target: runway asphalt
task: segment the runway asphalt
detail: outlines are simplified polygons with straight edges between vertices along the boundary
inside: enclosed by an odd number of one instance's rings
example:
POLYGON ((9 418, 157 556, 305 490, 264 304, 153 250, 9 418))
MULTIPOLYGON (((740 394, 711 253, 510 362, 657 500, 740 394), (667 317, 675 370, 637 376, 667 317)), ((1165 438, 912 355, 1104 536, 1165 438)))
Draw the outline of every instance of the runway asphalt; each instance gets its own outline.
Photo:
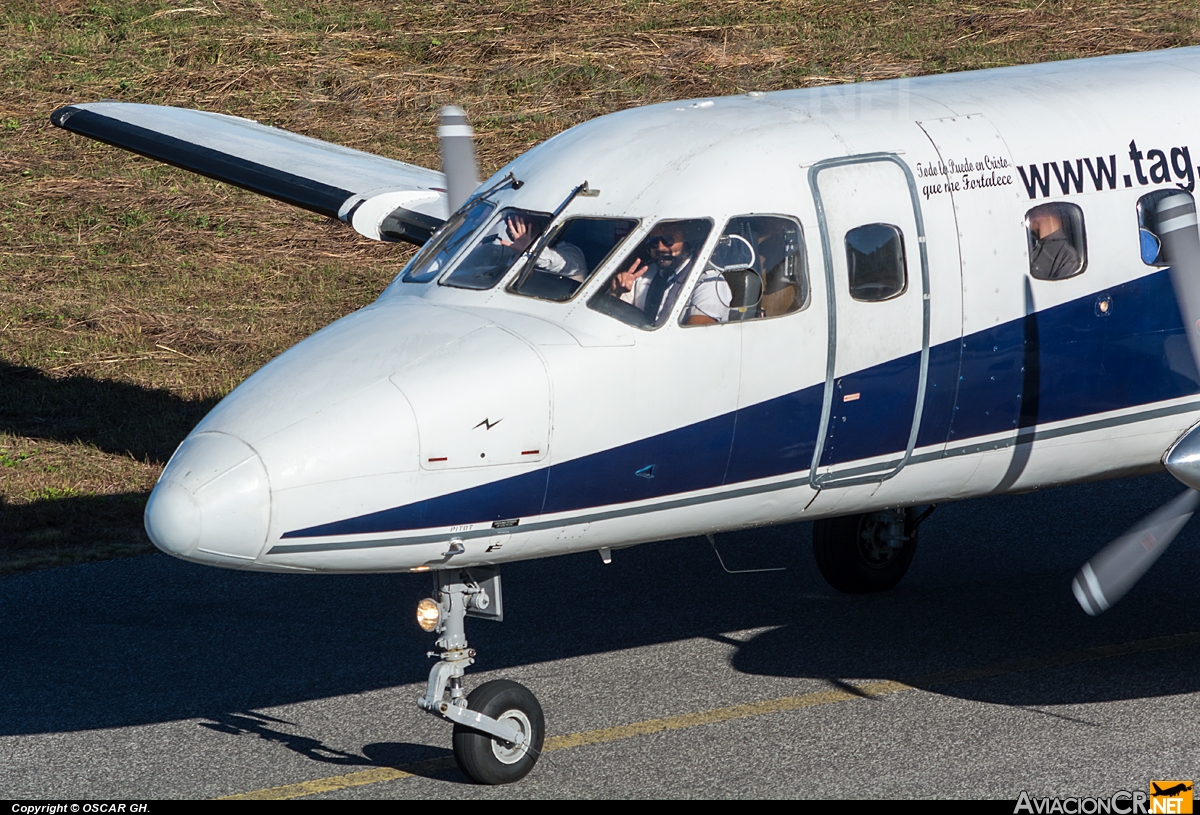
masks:
POLYGON ((351 798, 991 798, 1097 796, 1200 775, 1200 599, 1200 522, 1194 521, 1130 595, 1101 618, 1086 617, 1068 589, 1072 573, 1103 544, 1180 490, 1169 477, 1153 476, 944 505, 924 524, 913 569, 896 590, 872 596, 842 596, 825 585, 812 561, 808 525, 744 531, 717 538, 729 567, 786 566, 787 572, 726 575, 702 538, 618 550, 608 566, 595 553, 510 565, 503 570, 506 622, 468 621, 468 636, 480 655, 467 687, 501 676, 527 684, 547 711, 548 749, 528 779, 496 789, 471 785, 452 763, 449 726, 418 709, 433 641, 412 621, 416 601, 428 593, 428 576, 412 575, 323 576, 246 574, 202 567, 155 555, 5 577, 0 587, 0 796, 36 800, 252 797, 351 798))

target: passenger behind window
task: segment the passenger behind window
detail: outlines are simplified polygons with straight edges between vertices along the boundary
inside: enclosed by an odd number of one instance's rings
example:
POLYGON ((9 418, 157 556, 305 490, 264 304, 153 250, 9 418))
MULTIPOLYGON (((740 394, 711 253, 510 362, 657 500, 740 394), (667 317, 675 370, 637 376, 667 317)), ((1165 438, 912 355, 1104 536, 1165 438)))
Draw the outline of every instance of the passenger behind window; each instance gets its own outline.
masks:
POLYGON ((1035 279, 1051 280, 1064 279, 1083 272, 1086 264, 1086 243, 1081 209, 1073 204, 1061 203, 1052 203, 1035 207, 1027 212, 1026 221, 1029 242, 1030 272, 1035 279))
POLYGON ((655 328, 662 324, 670 313, 682 287, 692 269, 696 255, 711 231, 711 222, 703 219, 659 222, 633 254, 625 259, 597 294, 588 302, 591 308, 641 328, 655 328))
POLYGON ((1139 241, 1141 258, 1146 265, 1159 265, 1159 258, 1161 250, 1161 242, 1154 232, 1145 228, 1139 228, 1139 241))
POLYGON ((739 216, 729 221, 694 290, 683 318, 684 325, 701 325, 777 316, 799 310, 807 301, 799 225, 787 218, 764 216, 739 216))
POLYGON ((1136 207, 1138 221, 1140 251, 1143 264, 1162 267, 1169 265, 1161 253, 1161 241, 1159 236, 1157 203, 1165 197, 1181 193, 1178 188, 1168 188, 1153 191, 1139 198, 1136 207))

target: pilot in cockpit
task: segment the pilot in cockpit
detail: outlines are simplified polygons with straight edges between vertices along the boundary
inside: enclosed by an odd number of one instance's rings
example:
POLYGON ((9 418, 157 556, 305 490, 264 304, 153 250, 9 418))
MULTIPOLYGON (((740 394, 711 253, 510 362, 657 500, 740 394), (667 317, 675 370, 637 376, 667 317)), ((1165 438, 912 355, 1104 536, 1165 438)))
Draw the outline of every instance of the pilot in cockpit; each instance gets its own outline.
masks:
POLYGON ((722 235, 692 293, 691 299, 683 316, 683 324, 688 325, 704 325, 728 322, 731 318, 731 308, 734 298, 730 284, 725 275, 727 270, 738 268, 750 269, 756 257, 751 244, 743 235, 730 234, 729 229, 722 235))
MULTIPOLYGON (((663 222, 655 226, 629 264, 625 266, 610 279, 608 293, 642 311, 651 323, 657 325, 668 314, 690 271, 697 246, 703 242, 703 237, 698 240, 689 240, 688 229, 693 222, 663 222)), ((707 222, 698 222, 707 231, 707 222)))
MULTIPOLYGON (((587 263, 582 251, 572 243, 560 240, 542 249, 534 263, 534 271, 549 273, 581 282, 586 279, 588 272, 587 263)), ((524 254, 540 235, 545 226, 545 219, 540 223, 535 222, 534 217, 514 211, 504 219, 508 238, 501 236, 497 239, 500 245, 512 251, 515 258, 524 254)))

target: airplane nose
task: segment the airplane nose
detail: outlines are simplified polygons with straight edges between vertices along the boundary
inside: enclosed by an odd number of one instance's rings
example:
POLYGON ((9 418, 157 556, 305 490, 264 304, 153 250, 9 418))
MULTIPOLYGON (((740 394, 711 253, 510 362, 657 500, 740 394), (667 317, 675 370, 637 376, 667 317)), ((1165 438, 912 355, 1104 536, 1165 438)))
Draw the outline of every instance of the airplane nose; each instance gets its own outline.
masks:
POLYGON ((225 433, 201 431, 186 439, 169 463, 152 492, 145 511, 145 528, 153 543, 164 552, 181 557, 208 560, 228 558, 232 566, 239 560, 252 560, 259 555, 266 540, 270 518, 270 491, 266 470, 259 455, 240 439, 225 433))

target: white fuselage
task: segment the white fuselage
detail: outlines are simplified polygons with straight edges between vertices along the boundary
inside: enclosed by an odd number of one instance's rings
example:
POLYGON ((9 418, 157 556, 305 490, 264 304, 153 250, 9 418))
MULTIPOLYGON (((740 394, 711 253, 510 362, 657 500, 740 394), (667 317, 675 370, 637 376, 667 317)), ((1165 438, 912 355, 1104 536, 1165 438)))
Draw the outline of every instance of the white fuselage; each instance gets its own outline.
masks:
POLYGON ((551 212, 584 180, 594 194, 577 196, 561 215, 637 219, 634 230, 573 298, 563 303, 517 295, 505 279, 486 291, 396 280, 377 301, 300 343, 248 379, 206 416, 169 463, 147 508, 147 529, 160 548, 190 560, 260 570, 387 571, 497 563, 739 528, 949 500, 1160 469, 1164 451, 1200 417, 1200 390, 1166 271, 1142 261, 1136 207, 1152 190, 1193 186, 1200 149, 1200 48, 969 73, 665 104, 615 113, 573 128, 524 154, 483 186, 511 172, 524 184, 493 194, 497 206, 551 212), (698 326, 680 324, 695 273, 662 327, 645 331, 587 305, 630 250, 662 219, 710 219, 714 227, 696 256, 698 269, 729 219, 749 215, 783 215, 800 223, 809 294, 805 308, 782 316, 698 326), (862 224, 890 224, 904 235, 904 292, 877 303, 849 297, 846 234, 862 224), (1086 230, 1086 269, 1067 279, 1032 278, 1026 213, 1047 202, 1070 202, 1081 211, 1086 230))

